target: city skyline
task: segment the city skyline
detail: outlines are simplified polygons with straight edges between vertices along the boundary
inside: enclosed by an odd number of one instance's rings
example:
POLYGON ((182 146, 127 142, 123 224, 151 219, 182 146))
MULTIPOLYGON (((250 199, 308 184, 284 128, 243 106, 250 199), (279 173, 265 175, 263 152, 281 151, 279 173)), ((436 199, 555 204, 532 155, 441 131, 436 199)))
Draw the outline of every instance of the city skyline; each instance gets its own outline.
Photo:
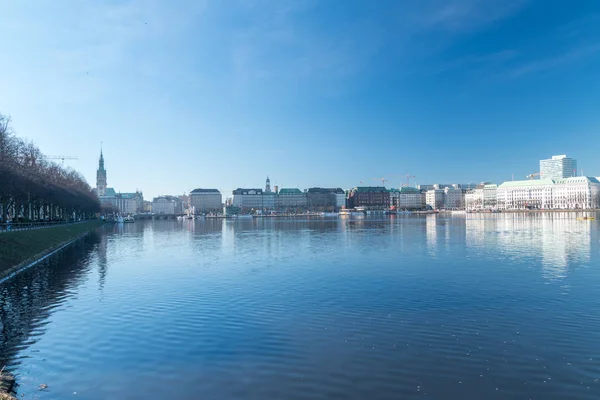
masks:
POLYGON ((400 187, 407 173, 416 176, 415 183, 505 181, 539 172, 538 161, 554 154, 571 154, 587 175, 599 176, 600 164, 594 145, 600 121, 594 106, 600 99, 598 84, 600 3, 582 1, 576 8, 562 2, 537 0, 479 1, 474 0, 377 2, 316 3, 307 1, 253 2, 239 0, 226 3, 181 1, 176 5, 130 1, 106 4, 77 4, 64 1, 6 4, 0 17, 0 36, 14 38, 6 44, 12 62, 0 64, 0 112, 12 116, 15 133, 36 143, 44 153, 79 157, 64 163, 81 172, 93 187, 101 140, 104 148, 109 185, 122 193, 141 189, 147 198, 190 191, 199 186, 218 188, 225 194, 238 187, 254 187, 270 175, 273 186, 298 188, 376 185, 377 176, 389 179, 388 187, 400 187))

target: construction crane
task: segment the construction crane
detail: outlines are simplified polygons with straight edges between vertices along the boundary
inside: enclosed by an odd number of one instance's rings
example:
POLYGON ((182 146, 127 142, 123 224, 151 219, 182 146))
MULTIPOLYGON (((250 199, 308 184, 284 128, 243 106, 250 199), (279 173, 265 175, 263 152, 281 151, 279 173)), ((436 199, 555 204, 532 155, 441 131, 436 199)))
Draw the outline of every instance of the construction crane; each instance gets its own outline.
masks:
POLYGON ((416 178, 416 176, 411 176, 411 175, 407 173, 405 176, 406 180, 406 182, 401 186, 406 187, 410 186, 410 179, 412 178, 416 178))
POLYGON ((70 156, 43 156, 44 159, 49 160, 61 160, 62 165, 64 165, 64 161, 67 160, 78 160, 78 157, 70 156))
POLYGON ((389 181, 390 180, 383 178, 385 177, 380 177, 382 178, 373 178, 373 180, 380 181, 382 182, 382 186, 385 186, 385 182, 389 181))
POLYGON ((538 173, 533 173, 526 176, 529 180, 535 179, 535 178, 540 176, 540 175, 539 171, 538 173))

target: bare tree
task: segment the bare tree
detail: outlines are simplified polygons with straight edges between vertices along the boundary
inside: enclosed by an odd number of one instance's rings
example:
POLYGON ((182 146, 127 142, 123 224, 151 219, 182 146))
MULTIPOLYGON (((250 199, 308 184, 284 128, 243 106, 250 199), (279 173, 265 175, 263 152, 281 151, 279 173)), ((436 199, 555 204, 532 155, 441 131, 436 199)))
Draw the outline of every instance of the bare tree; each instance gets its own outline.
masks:
POLYGON ((2 222, 8 221, 9 209, 13 218, 40 219, 63 219, 88 217, 100 210, 100 205, 97 197, 81 174, 73 170, 64 168, 55 163, 47 162, 38 148, 32 143, 28 143, 19 139, 14 135, 10 125, 10 118, 0 114, 0 205, 2 209, 2 222))

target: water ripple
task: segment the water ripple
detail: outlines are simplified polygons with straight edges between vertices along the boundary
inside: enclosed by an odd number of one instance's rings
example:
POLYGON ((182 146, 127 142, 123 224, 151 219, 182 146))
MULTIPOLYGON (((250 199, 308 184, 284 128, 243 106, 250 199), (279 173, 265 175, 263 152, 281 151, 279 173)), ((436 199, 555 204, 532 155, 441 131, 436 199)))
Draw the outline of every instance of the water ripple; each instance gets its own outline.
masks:
POLYGON ((600 247, 598 224, 579 222, 565 214, 512 215, 445 217, 440 216, 362 219, 150 221, 121 226, 110 226, 0 286, 0 357, 18 377, 20 397, 42 399, 77 397, 89 399, 119 398, 318 399, 476 398, 495 399, 600 399, 600 300, 598 296, 600 247), (49 390, 38 391, 39 383, 49 384, 49 390))

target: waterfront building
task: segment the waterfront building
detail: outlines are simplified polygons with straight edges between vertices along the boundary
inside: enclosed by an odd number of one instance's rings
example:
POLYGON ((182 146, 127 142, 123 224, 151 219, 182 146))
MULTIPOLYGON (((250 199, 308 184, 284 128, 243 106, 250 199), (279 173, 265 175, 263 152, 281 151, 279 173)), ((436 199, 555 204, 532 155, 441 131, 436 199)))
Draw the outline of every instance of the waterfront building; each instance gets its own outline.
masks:
POLYGON ((113 209, 114 211, 118 212, 117 206, 117 202, 116 193, 114 189, 115 188, 105 188, 104 191, 104 195, 100 196, 98 196, 100 203, 103 208, 113 209))
POLYGON ((437 188, 435 187, 439 185, 434 185, 434 188, 427 190, 425 194, 426 200, 426 205, 434 209, 440 209, 444 207, 444 189, 437 188))
POLYGON ((153 214, 179 215, 183 213, 183 206, 182 202, 179 198, 175 196, 168 196, 160 196, 153 199, 152 206, 152 210, 153 214))
POLYGON ((142 212, 147 213, 153 212, 152 211, 152 202, 150 201, 143 201, 143 208, 142 212))
POLYGON ((390 201, 390 208, 396 208, 397 206, 400 192, 398 189, 392 188, 387 191, 389 191, 390 201))
POLYGON ((541 179, 539 180, 509 181, 505 182, 498 186, 497 193, 498 208, 502 210, 508 210, 529 209, 533 208, 538 209, 553 209, 552 194, 554 183, 551 179, 541 179))
POLYGON ((307 194, 296 188, 283 188, 276 192, 275 199, 275 209, 280 210, 292 211, 293 210, 305 209, 307 206, 307 194))
POLYGON ((564 155, 554 155, 550 159, 540 160, 540 180, 549 179, 554 179, 552 180, 568 178, 576 176, 577 165, 577 161, 564 155))
POLYGON ((553 200, 553 208, 558 209, 585 209, 600 208, 600 181, 593 177, 586 177, 580 176, 556 180, 554 184, 552 196, 553 200))
POLYGON ((262 210, 267 208, 264 201, 263 190, 261 189, 254 189, 252 188, 248 189, 238 188, 231 193, 233 194, 232 201, 232 206, 240 208, 244 212, 255 210, 262 210))
POLYGON ((313 211, 336 211, 346 206, 346 193, 340 188, 324 188, 315 187, 309 188, 306 192, 307 200, 307 207, 313 211))
POLYGON ((456 187, 448 187, 443 190, 443 198, 444 208, 449 209, 461 209, 464 203, 463 198, 463 190, 456 187))
POLYGON ((484 199, 483 188, 484 185, 479 185, 482 187, 477 187, 476 189, 472 189, 468 191, 465 195, 465 209, 468 211, 472 211, 484 209, 483 208, 484 199))
POLYGON ((388 210, 390 207, 390 192, 384 187, 375 186, 377 187, 355 187, 350 191, 348 199, 348 207, 350 208, 363 207, 368 210, 388 210))
POLYGON ((417 209, 421 209, 425 207, 425 194, 416 188, 407 186, 400 188, 397 198, 397 202, 392 204, 398 209, 401 210, 407 209, 408 210, 417 209))
POLYGON ((117 209, 121 214, 128 215, 135 215, 138 210, 138 202, 137 193, 119 193, 115 195, 115 204, 117 209))
POLYGON ((483 208, 493 210, 497 208, 497 191, 498 185, 489 183, 483 186, 483 208))
POLYGON ((218 189, 203 189, 199 188, 191 191, 189 196, 190 198, 190 205, 194 210, 196 214, 207 213, 218 213, 222 212, 223 208, 222 199, 222 195, 218 189))

